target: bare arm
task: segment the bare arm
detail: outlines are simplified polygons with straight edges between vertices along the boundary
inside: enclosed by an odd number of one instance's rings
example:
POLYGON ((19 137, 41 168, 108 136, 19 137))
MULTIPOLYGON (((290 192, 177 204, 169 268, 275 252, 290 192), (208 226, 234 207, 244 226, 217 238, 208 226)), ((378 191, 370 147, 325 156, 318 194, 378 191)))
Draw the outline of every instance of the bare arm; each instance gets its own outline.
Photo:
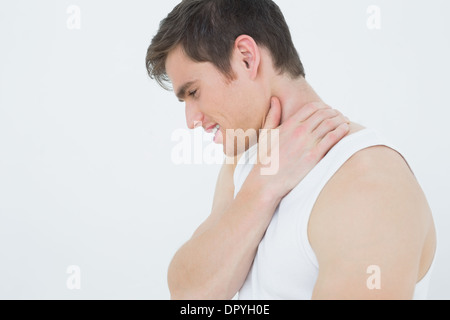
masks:
MULTIPOLYGON (((213 203, 210 216, 207 219, 195 232, 192 238, 196 237, 217 223, 226 211, 231 205, 234 199, 234 178, 235 164, 227 164, 226 160, 222 167, 217 180, 213 203)), ((234 163, 237 163, 237 158, 235 158, 234 163)))
POLYGON ((191 240, 184 245, 176 254, 169 269, 169 285, 173 299, 231 299, 241 287, 249 271, 258 246, 277 206, 280 201, 264 194, 263 188, 259 188, 258 183, 248 180, 243 186, 236 198, 223 213, 217 212, 210 217, 199 229, 191 240))
MULTIPOLYGON (((248 273, 260 242, 280 201, 323 157, 332 147, 348 133, 347 120, 340 114, 324 105, 311 104, 280 127, 279 154, 280 171, 272 176, 263 176, 259 173, 261 168, 257 163, 234 200, 233 198, 233 170, 225 165, 220 174, 212 214, 199 228, 194 235, 176 254, 169 268, 168 279, 172 299, 231 299, 241 287, 248 273)), ((276 128, 281 117, 281 107, 278 101, 269 112, 267 129, 276 128)))
POLYGON ((426 274, 431 263, 435 246, 434 227, 430 209, 419 185, 400 155, 390 149, 383 147, 374 147, 360 152, 346 163, 324 189, 312 213, 309 226, 310 240, 319 262, 319 275, 312 299, 412 299, 416 283, 426 274), (378 278, 378 287, 371 286, 371 274, 378 278))

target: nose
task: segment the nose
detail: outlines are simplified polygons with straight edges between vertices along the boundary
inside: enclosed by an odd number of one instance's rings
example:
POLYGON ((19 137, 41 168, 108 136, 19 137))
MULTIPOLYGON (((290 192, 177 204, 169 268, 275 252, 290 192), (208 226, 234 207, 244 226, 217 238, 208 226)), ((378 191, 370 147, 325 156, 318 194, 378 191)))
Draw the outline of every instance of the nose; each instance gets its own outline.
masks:
POLYGON ((204 116, 202 112, 195 106, 193 104, 187 103, 186 104, 186 109, 185 107, 186 115, 186 120, 188 128, 192 130, 198 127, 201 127, 203 123, 204 116))

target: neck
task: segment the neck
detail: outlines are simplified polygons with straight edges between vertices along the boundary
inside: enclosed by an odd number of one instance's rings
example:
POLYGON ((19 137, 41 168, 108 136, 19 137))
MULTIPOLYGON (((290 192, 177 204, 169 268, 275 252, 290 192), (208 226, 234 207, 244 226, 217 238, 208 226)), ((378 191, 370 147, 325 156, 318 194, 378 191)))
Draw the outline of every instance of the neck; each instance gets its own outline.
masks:
POLYGON ((322 100, 304 78, 294 79, 284 76, 279 76, 274 78, 272 85, 272 96, 278 97, 281 103, 282 109, 282 114, 281 123, 283 123, 295 114, 306 105, 313 102, 323 102, 322 100))
MULTIPOLYGON (((271 87, 271 96, 276 97, 280 100, 282 109, 281 124, 298 112, 301 109, 305 106, 313 102, 323 102, 322 100, 304 78, 294 79, 280 75, 282 76, 275 76, 270 83, 271 87)), ((235 168, 239 160, 244 153, 242 153, 234 157, 234 168, 235 168)))

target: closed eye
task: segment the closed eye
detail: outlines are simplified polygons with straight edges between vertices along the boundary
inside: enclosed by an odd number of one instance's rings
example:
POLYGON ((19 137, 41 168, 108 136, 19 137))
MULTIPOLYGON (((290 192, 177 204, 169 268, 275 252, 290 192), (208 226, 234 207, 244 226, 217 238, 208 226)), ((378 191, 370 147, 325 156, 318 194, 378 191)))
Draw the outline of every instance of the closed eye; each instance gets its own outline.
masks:
MULTIPOLYGON (((195 98, 195 96, 198 90, 193 90, 195 91, 190 91, 188 92, 188 96, 191 97, 195 98)), ((179 102, 184 103, 185 101, 181 99, 179 99, 179 102)))

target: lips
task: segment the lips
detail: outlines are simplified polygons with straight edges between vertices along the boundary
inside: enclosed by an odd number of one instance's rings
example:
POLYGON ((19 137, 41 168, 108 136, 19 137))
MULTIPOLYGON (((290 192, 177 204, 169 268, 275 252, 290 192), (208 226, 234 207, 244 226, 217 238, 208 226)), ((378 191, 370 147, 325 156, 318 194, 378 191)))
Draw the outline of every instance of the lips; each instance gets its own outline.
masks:
POLYGON ((215 128, 216 128, 218 124, 215 124, 211 126, 204 130, 208 133, 212 133, 214 129, 215 128))
POLYGON ((220 128, 220 125, 216 125, 216 128, 215 126, 212 132, 215 136, 216 135, 220 128))

